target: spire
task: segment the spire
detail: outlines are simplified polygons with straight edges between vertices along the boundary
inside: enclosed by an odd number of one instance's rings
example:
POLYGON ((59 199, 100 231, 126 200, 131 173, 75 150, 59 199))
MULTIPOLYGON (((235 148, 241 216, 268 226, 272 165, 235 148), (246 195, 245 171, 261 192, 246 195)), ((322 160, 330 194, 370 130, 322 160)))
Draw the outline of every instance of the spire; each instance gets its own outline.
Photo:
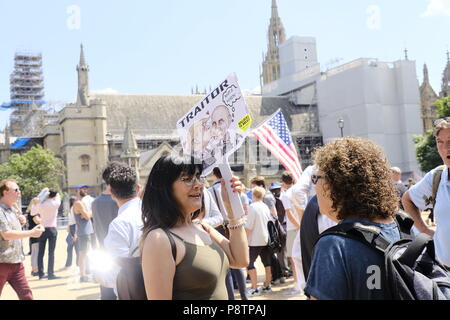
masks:
POLYGON ((278 18, 278 9, 277 5, 276 0, 272 0, 272 19, 277 18, 278 18))
POLYGON ((121 158, 134 158, 138 157, 138 149, 136 140, 134 135, 131 129, 130 123, 130 119, 127 117, 123 143, 122 147, 122 151, 121 158))
POLYGON ((405 55, 405 60, 409 60, 408 57, 408 51, 406 47, 404 51, 405 55))
POLYGON ((81 43, 80 48, 80 59, 78 67, 77 65, 78 79, 78 88, 77 101, 77 105, 82 106, 89 106, 89 83, 88 79, 89 67, 86 63, 83 46, 81 43))
POLYGON ((81 42, 80 49, 80 59, 79 66, 81 67, 86 66, 86 63, 84 53, 83 45, 81 42))
POLYGON ((428 69, 426 63, 424 64, 423 75, 424 73, 423 83, 429 83, 429 74, 428 69))

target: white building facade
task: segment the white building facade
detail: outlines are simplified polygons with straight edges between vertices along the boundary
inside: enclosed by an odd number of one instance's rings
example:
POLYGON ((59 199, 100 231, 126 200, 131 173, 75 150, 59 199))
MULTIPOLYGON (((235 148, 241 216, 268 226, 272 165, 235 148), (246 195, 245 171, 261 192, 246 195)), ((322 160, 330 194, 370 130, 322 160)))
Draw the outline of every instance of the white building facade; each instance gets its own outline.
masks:
POLYGON ((390 63, 371 59, 361 58, 321 73, 314 37, 292 37, 280 46, 280 62, 281 78, 264 86, 261 93, 265 96, 289 96, 292 102, 299 105, 311 105, 317 107, 319 127, 325 143, 342 135, 338 123, 339 119, 344 119, 342 133, 346 136, 356 136, 369 139, 382 147, 392 166, 400 167, 406 176, 422 176, 416 158, 413 136, 422 134, 423 128, 421 116, 420 96, 415 61, 403 60, 390 63))

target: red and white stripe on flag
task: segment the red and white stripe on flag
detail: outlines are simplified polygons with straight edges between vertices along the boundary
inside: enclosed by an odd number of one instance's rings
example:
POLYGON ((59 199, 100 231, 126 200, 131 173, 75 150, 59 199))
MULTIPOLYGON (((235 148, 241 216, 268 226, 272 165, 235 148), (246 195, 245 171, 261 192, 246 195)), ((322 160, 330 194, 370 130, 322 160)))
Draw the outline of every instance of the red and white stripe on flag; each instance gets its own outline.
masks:
POLYGON ((269 150, 280 162, 286 169, 291 172, 295 181, 299 181, 302 171, 301 166, 293 141, 282 114, 278 119, 273 119, 279 114, 277 112, 274 116, 252 132, 259 142, 269 150), (281 133, 283 137, 280 136, 277 131, 284 129, 281 133), (274 120, 278 123, 274 127, 274 120), (281 125, 282 129, 279 129, 281 125))

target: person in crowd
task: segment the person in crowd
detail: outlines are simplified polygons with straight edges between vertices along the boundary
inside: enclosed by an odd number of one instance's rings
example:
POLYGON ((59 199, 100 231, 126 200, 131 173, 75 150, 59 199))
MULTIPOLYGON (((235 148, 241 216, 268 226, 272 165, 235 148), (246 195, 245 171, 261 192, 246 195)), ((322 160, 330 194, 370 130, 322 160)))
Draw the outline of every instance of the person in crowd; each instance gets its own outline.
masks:
MULTIPOLYGON (((32 269, 31 276, 39 276, 38 267, 38 263, 39 243, 39 239, 31 237, 30 238, 31 263, 32 269)), ((31 230, 35 227, 41 223, 40 214, 36 212, 33 216, 31 213, 33 209, 39 203, 39 199, 40 198, 36 197, 31 200, 29 205, 26 210, 27 216, 28 225, 28 229, 31 230)))
POLYGON ((408 178, 407 184, 405 186, 407 189, 408 190, 417 183, 416 182, 413 178, 408 178))
MULTIPOLYGON (((263 202, 267 205, 273 217, 277 217, 277 213, 275 204, 276 204, 275 198, 272 194, 271 192, 265 192, 264 199, 263 197, 263 202)), ((266 191, 265 178, 261 176, 257 176, 250 181, 252 190, 253 190, 254 187, 258 186, 264 188, 266 191)))
MULTIPOLYGON (((103 176, 105 180, 109 185, 111 196, 117 204, 118 208, 118 215, 109 225, 108 232, 103 242, 104 249, 113 259, 128 258, 140 256, 139 245, 142 234, 143 223, 142 221, 141 200, 138 196, 141 188, 137 182, 137 174, 135 169, 125 164, 112 162, 108 165, 103 172, 103 176)), ((102 300, 117 300, 114 290, 116 287, 116 282, 120 267, 116 268, 112 268, 108 273, 103 270, 95 270, 94 276, 104 289, 102 291, 102 300)))
POLYGON ((240 192, 240 197, 242 205, 244 210, 244 214, 247 215, 248 213, 249 203, 250 205, 249 200, 246 193, 246 188, 243 184, 242 186, 242 190, 240 192))
POLYGON ((403 195, 407 190, 407 189, 401 180, 401 175, 402 173, 400 168, 396 167, 392 167, 391 169, 392 177, 392 181, 394 184, 396 188, 399 198, 399 203, 400 209, 403 209, 403 206, 401 202, 403 195))
POLYGON ((67 256, 65 265, 65 269, 69 269, 72 265, 73 257, 73 252, 75 249, 76 259, 76 265, 79 266, 79 249, 76 232, 76 221, 75 216, 73 212, 73 205, 77 199, 75 196, 71 196, 69 199, 68 228, 68 234, 66 239, 67 245, 67 256))
MULTIPOLYGON (((229 231, 227 227, 228 223, 227 217, 227 213, 223 201, 221 193, 221 183, 222 175, 220 170, 217 166, 213 170, 213 175, 216 180, 213 185, 209 190, 211 195, 220 211, 223 218, 223 225, 216 227, 217 231, 229 240, 229 231)), ((229 300, 235 300, 234 292, 235 282, 240 292, 241 299, 247 300, 247 292, 244 271, 241 269, 236 269, 230 268, 227 273, 226 278, 226 287, 228 295, 229 300)), ((245 214, 245 208, 244 210, 244 216, 245 214)))
POLYGON ((435 120, 434 136, 435 135, 438 152, 444 164, 441 168, 436 168, 427 173, 421 181, 411 187, 403 196, 402 200, 405 211, 414 219, 414 226, 421 232, 434 236, 434 240, 437 259, 446 266, 450 266, 450 233, 449 231, 450 225, 450 137, 450 117, 442 119, 435 120), (426 208, 433 209, 434 218, 437 226, 435 232, 426 225, 423 220, 421 214, 426 208), (437 185, 437 192, 433 200, 433 179, 440 171, 440 178, 437 185))
POLYGON ((27 280, 23 263, 25 257, 23 251, 22 243, 21 239, 32 237, 38 239, 45 230, 40 224, 30 230, 22 231, 22 225, 26 224, 26 219, 15 208, 20 195, 20 189, 15 180, 10 179, 0 181, 0 296, 6 283, 9 283, 17 294, 20 300, 33 300, 33 295, 27 280))
POLYGON ((285 208, 286 218, 287 237, 286 244, 286 254, 294 280, 294 287, 283 293, 289 295, 297 295, 301 293, 298 284, 298 280, 297 269, 293 257, 292 253, 294 244, 298 231, 300 227, 300 220, 301 218, 295 207, 292 204, 292 195, 293 177, 290 172, 283 172, 281 179, 281 183, 282 190, 280 198, 283 204, 284 210, 285 208))
MULTIPOLYGON (((92 197, 89 193, 89 190, 90 186, 82 184, 81 184, 76 187, 76 190, 80 190, 81 193, 85 194, 82 198, 82 202, 86 210, 92 213, 92 205, 95 199, 96 198, 92 197)), ((94 235, 90 237, 90 247, 94 250, 97 246, 97 240, 95 236, 96 235, 94 235)), ((94 226, 94 218, 95 217, 91 216, 91 221, 93 228, 94 226)))
MULTIPOLYGON (((202 166, 192 163, 192 159, 175 155, 167 155, 160 158, 155 164, 149 176, 142 201, 142 216, 144 224, 142 248, 142 267, 147 297, 151 300, 183 300, 187 299, 196 300, 226 300, 228 295, 226 290, 225 279, 227 271, 230 266, 237 269, 246 267, 249 261, 247 239, 242 218, 244 212, 233 212, 226 190, 225 181, 221 181, 221 194, 228 221, 229 239, 225 238, 216 230, 205 223, 192 223, 197 217, 202 205, 202 194, 204 179, 201 175, 202 166), (175 260, 172 255, 171 239, 174 243, 176 252, 175 260)), ((239 192, 241 182, 235 177, 230 181, 233 192, 239 192)))
POLYGON ((78 243, 79 255, 80 282, 90 282, 91 280, 88 270, 87 254, 90 248, 92 249, 92 242, 91 238, 94 236, 94 232, 92 222, 92 212, 86 208, 86 204, 82 201, 87 195, 87 189, 85 185, 78 185, 77 188, 77 199, 73 205, 73 212, 75 216, 76 224, 76 234, 78 243))
MULTIPOLYGON (((392 183, 390 166, 381 149, 369 140, 360 138, 347 137, 330 142, 316 151, 315 160, 317 171, 312 177, 312 181, 315 185, 320 212, 326 215, 335 222, 344 223, 357 223, 379 230, 382 236, 392 242, 400 239, 400 231, 394 218, 398 210, 398 200, 395 188, 392 183)), ((369 277, 373 274, 367 271, 369 267, 377 266, 382 270, 384 266, 384 257, 374 250, 356 240, 336 235, 328 235, 320 239, 315 246, 313 259, 304 293, 312 299, 329 300, 341 300, 354 299, 358 300, 373 299, 385 299, 385 291, 382 286, 373 288, 367 285, 369 277)))
MULTIPOLYGON (((277 180, 270 185, 269 190, 274 196, 276 201, 277 218, 286 233, 286 216, 284 207, 282 202, 280 198, 281 194, 281 185, 277 180)), ((277 260, 280 268, 280 274, 278 280, 272 271, 272 283, 275 284, 281 283, 285 283, 286 278, 289 274, 289 270, 286 255, 287 255, 286 244, 285 242, 283 247, 276 255, 277 260)))
POLYGON ((40 213, 41 223, 45 230, 39 239, 38 267, 39 279, 45 278, 44 267, 43 261, 47 242, 49 243, 48 251, 47 279, 52 280, 60 278, 54 274, 55 251, 57 238, 57 222, 58 210, 61 204, 61 199, 59 194, 57 191, 45 188, 41 192, 41 199, 45 199, 36 205, 31 213, 32 216, 40 213))
POLYGON ((254 187, 252 190, 252 203, 250 206, 245 227, 248 239, 250 262, 247 268, 251 283, 251 288, 248 294, 251 297, 260 295, 262 293, 271 292, 271 282, 272 278, 271 271, 271 257, 272 253, 268 245, 269 239, 269 234, 267 226, 268 222, 272 217, 269 209, 263 201, 266 190, 262 187, 254 187), (259 255, 265 268, 265 280, 262 288, 258 288, 257 283, 257 272, 254 264, 259 255))
MULTIPOLYGON (((101 195, 98 196, 92 203, 92 212, 94 224, 93 225, 95 234, 99 248, 104 250, 104 239, 108 233, 108 229, 111 223, 118 215, 118 205, 111 195, 109 177, 114 168, 121 165, 119 162, 110 162, 102 172, 102 178, 104 182, 104 189, 101 195)), ((108 288, 101 285, 100 288, 101 296, 101 300, 116 300, 117 298, 113 288, 108 288)))

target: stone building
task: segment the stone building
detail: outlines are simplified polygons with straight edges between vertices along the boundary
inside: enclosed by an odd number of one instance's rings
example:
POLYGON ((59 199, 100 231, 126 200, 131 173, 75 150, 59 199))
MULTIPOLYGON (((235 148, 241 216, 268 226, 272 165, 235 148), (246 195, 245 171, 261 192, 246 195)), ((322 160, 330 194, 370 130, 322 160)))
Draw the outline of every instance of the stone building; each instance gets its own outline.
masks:
POLYGON ((447 51, 447 63, 442 76, 441 93, 440 91, 439 97, 433 89, 429 81, 428 69, 425 63, 424 68, 424 75, 423 82, 420 88, 421 108, 424 131, 425 132, 433 128, 433 121, 437 119, 436 108, 434 104, 437 99, 445 98, 450 96, 450 52, 447 51))

